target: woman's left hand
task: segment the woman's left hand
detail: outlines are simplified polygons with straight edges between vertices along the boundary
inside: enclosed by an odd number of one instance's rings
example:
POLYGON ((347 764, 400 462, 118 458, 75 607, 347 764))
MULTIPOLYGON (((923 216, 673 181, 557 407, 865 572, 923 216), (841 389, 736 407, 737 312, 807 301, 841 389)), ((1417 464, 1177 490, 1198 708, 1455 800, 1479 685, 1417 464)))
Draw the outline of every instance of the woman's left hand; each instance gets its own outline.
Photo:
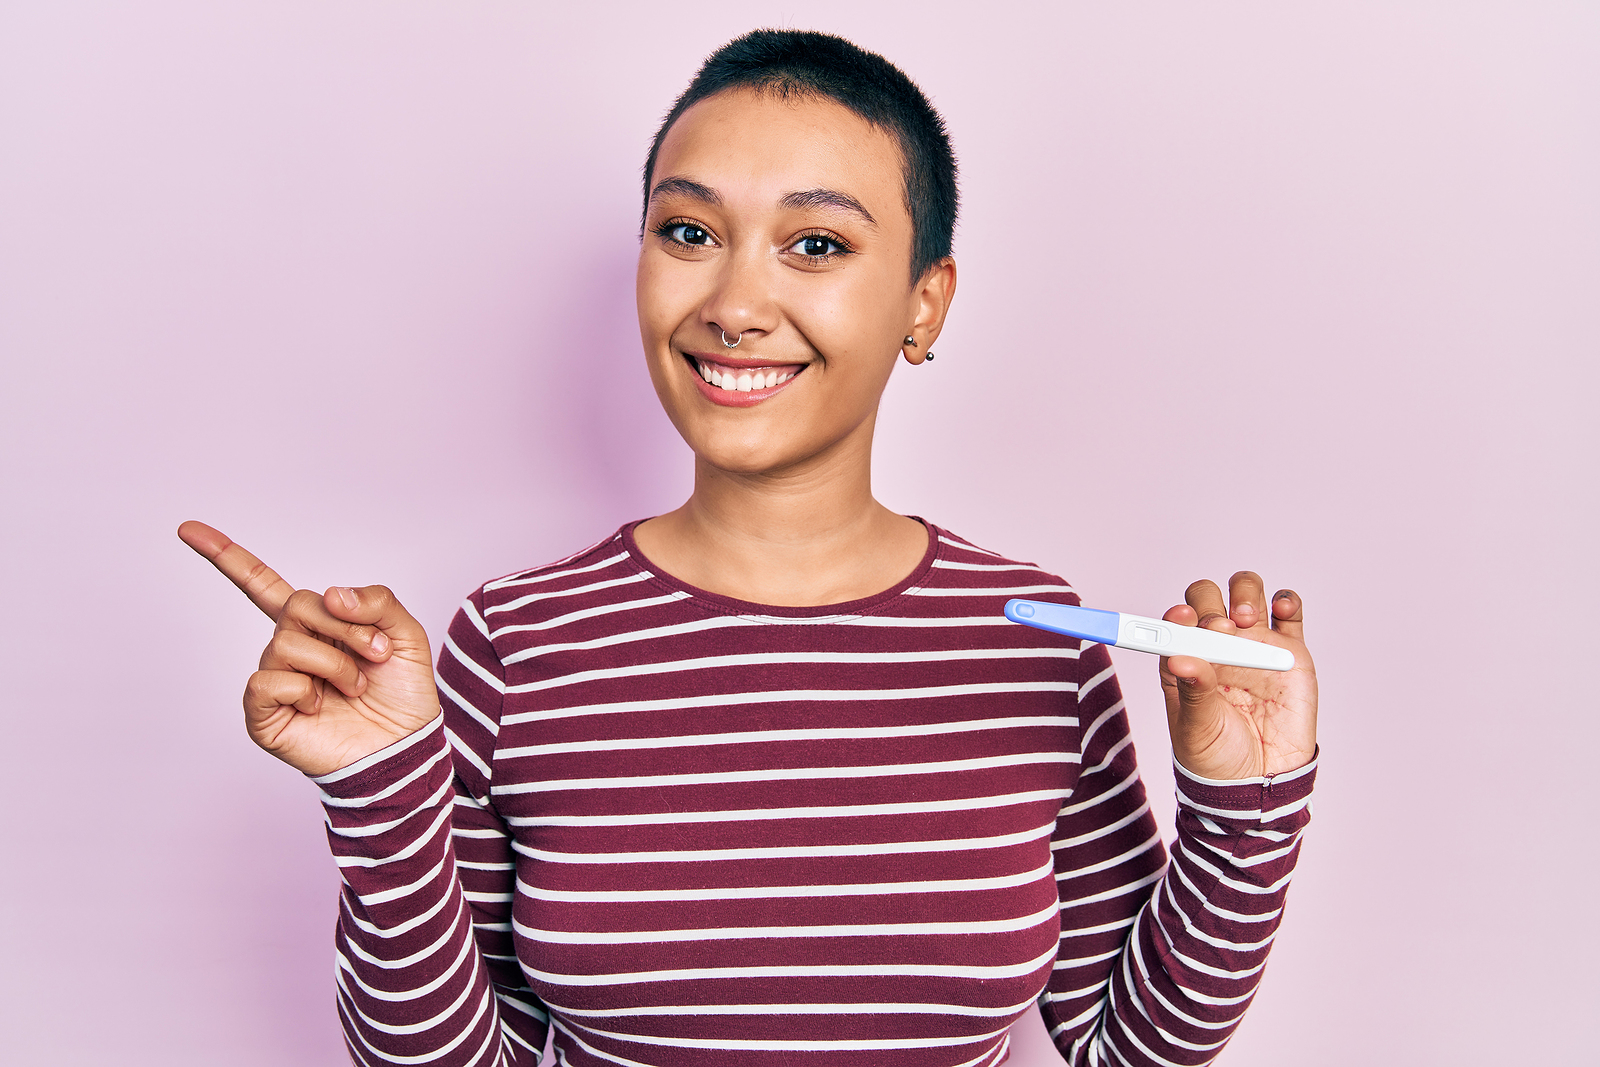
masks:
POLYGON ((1243 570, 1230 578, 1227 605, 1217 584, 1203 579, 1187 587, 1184 604, 1169 609, 1162 618, 1179 625, 1195 625, 1289 649, 1295 654, 1295 666, 1288 671, 1269 671, 1217 665, 1187 655, 1161 658, 1160 671, 1175 759, 1194 775, 1210 779, 1233 780, 1275 775, 1303 767, 1312 759, 1316 746, 1317 684, 1314 665, 1303 641, 1303 603, 1292 590, 1279 591, 1268 605, 1260 575, 1243 570))

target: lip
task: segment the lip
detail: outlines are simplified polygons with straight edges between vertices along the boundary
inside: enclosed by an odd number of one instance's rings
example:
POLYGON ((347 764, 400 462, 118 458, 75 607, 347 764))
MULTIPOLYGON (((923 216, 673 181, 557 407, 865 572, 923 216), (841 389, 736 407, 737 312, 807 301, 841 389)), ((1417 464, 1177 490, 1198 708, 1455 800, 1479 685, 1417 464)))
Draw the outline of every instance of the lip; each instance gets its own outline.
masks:
POLYGON ((685 363, 695 385, 704 397, 719 406, 745 408, 754 406, 776 395, 789 387, 809 364, 747 358, 741 359, 718 353, 714 355, 694 352, 684 352, 685 363), (734 370, 747 370, 786 368, 795 368, 794 376, 774 386, 745 392, 725 389, 711 384, 701 377, 698 366, 700 362, 711 363, 734 370))

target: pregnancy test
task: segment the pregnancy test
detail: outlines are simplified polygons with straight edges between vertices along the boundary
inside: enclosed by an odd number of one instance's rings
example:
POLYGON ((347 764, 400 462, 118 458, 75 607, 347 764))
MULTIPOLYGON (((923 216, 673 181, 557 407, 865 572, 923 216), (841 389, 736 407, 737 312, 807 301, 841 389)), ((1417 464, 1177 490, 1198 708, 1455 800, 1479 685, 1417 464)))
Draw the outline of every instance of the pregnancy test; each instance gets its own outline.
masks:
POLYGON ((1199 658, 1215 664, 1280 671, 1294 667, 1294 653, 1288 649, 1192 626, 1118 612, 1014 598, 1005 604, 1005 616, 1011 621, 1086 640, 1163 656, 1183 655, 1199 658))

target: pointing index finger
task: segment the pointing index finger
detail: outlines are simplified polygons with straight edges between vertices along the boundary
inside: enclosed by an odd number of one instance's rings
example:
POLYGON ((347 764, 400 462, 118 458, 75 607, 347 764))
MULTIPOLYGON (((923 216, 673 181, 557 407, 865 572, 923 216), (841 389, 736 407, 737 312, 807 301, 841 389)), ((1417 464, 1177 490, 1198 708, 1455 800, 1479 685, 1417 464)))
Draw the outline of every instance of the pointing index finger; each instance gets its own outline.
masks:
POLYGON ((179 526, 178 535, 189 547, 207 559, 249 597, 252 602, 270 618, 277 619, 294 588, 263 562, 217 530, 201 522, 189 520, 179 526))

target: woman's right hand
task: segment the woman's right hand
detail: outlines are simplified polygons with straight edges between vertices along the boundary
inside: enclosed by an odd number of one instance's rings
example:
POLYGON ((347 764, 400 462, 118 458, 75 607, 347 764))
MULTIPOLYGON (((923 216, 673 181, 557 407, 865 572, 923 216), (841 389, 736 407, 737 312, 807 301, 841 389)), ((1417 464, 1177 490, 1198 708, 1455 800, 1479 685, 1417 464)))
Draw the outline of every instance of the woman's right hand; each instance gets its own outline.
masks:
POLYGON ((324 594, 295 589, 254 556, 208 525, 192 520, 179 526, 178 536, 238 586, 277 626, 245 691, 244 703, 247 731, 259 746, 310 776, 326 774, 349 765, 400 740, 432 721, 440 712, 427 633, 385 587, 331 588, 324 594))

